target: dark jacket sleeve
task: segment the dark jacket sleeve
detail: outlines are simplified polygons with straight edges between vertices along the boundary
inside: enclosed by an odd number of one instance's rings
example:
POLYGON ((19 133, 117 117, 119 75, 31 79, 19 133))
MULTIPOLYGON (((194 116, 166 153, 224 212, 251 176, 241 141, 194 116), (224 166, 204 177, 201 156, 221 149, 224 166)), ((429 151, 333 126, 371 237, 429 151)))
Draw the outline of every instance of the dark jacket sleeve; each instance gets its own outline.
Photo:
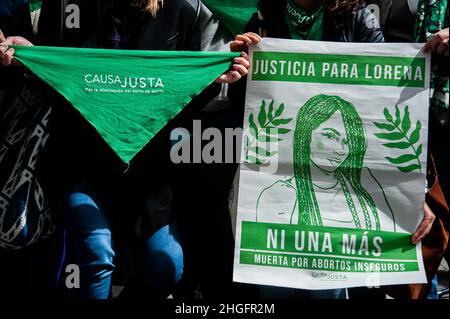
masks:
POLYGON ((379 22, 374 14, 367 8, 364 8, 358 11, 355 21, 355 25, 354 27, 355 33, 355 37, 353 42, 359 42, 380 43, 385 42, 383 33, 379 22))
POLYGON ((181 29, 185 29, 181 32, 185 32, 182 46, 183 50, 194 51, 199 51, 201 48, 201 32, 199 19, 201 6, 201 2, 198 0, 186 0, 182 1, 181 8, 181 12, 179 16, 181 29))

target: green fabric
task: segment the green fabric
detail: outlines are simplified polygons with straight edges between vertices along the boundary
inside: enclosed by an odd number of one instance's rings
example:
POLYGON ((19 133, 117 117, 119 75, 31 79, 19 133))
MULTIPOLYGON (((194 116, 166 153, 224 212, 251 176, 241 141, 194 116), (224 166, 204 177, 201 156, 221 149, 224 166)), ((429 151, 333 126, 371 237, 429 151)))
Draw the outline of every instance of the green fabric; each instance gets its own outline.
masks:
POLYGON ((308 12, 302 8, 297 5, 294 0, 288 0, 287 3, 285 13, 285 18, 290 30, 291 36, 293 39, 306 40, 322 40, 323 30, 324 4, 323 3, 316 9, 311 12, 308 12))
POLYGON ((42 6, 42 2, 44 1, 40 0, 30 0, 29 2, 30 8, 30 12, 32 12, 40 10, 42 6))
MULTIPOLYGON (((416 27, 416 41, 420 43, 426 42, 436 33, 445 28, 449 28, 449 9, 447 4, 447 0, 421 0, 419 4, 416 27)), ((431 75, 431 83, 432 95, 430 104, 432 111, 439 113, 442 112, 448 111, 449 107, 449 83, 448 70, 440 63, 440 59, 434 56, 431 75)))
POLYGON ((15 57, 39 77, 64 96, 96 129, 103 138, 124 162, 128 163, 149 141, 160 130, 198 94, 231 66, 233 59, 239 53, 219 52, 189 52, 114 50, 46 47, 33 47, 15 46, 15 57))
POLYGON ((241 34, 245 31, 245 27, 248 22, 253 14, 257 12, 257 8, 258 0, 203 0, 202 2, 212 11, 214 15, 218 17, 221 21, 230 31, 234 35, 241 34))

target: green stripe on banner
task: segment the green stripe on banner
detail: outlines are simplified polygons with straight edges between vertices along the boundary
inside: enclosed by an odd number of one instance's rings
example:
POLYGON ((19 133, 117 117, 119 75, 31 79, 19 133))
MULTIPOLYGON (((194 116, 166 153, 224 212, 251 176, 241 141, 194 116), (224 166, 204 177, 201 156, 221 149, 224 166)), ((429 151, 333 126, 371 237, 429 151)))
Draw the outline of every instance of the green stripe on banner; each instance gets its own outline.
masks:
POLYGON ((233 60, 240 53, 219 52, 144 51, 43 47, 31 47, 15 46, 15 57, 33 72, 67 99, 92 125, 123 161, 127 163, 174 117, 196 96, 224 72, 232 66, 233 60))
POLYGON ((320 255, 341 258, 367 259, 375 261, 380 260, 385 260, 417 261, 416 246, 411 243, 411 234, 391 232, 359 230, 347 228, 317 227, 309 226, 273 224, 268 223, 246 222, 242 222, 242 236, 241 249, 263 251, 277 253, 299 253, 305 255, 319 254, 320 255))
POLYGON ((394 86, 399 87, 414 87, 421 88, 425 87, 425 58, 390 57, 354 55, 344 55, 297 53, 265 52, 256 51, 253 56, 252 81, 276 81, 322 83, 356 85, 394 86))
POLYGON ((419 266, 417 261, 391 261, 365 260, 349 258, 342 258, 315 256, 310 256, 287 254, 277 254, 264 252, 244 251, 240 251, 240 263, 250 265, 289 268, 315 270, 342 272, 359 272, 363 273, 374 272, 402 272, 419 271, 419 266))
POLYGON ((240 34, 245 31, 245 27, 248 22, 254 13, 257 12, 257 6, 258 0, 203 0, 204 4, 214 13, 231 32, 234 35, 240 34))

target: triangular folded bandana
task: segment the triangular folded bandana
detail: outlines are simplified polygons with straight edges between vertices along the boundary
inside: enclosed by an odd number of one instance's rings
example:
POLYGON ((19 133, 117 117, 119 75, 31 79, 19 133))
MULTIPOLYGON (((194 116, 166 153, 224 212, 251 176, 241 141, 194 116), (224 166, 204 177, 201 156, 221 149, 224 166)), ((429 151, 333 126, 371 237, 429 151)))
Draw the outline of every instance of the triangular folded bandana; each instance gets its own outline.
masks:
POLYGON ((234 57, 239 53, 221 52, 150 51, 71 48, 14 46, 16 58, 34 73, 61 94, 95 127, 98 132, 123 161, 128 164, 133 157, 174 117, 195 97, 231 66, 234 57))

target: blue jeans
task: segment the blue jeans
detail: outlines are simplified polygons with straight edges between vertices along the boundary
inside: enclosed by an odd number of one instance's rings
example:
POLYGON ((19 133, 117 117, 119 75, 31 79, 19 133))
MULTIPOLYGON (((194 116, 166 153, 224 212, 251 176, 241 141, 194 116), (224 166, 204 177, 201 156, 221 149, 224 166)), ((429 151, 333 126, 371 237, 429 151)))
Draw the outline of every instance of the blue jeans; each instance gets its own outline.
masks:
POLYGON ((316 290, 308 290, 288 288, 281 287, 265 286, 260 286, 260 294, 263 299, 346 299, 346 294, 345 289, 316 290))
POLYGON ((437 273, 433 278, 432 280, 431 287, 430 291, 427 297, 427 299, 439 299, 438 292, 438 280, 437 273))
MULTIPOLYGON (((80 270, 80 288, 71 289, 71 293, 76 298, 106 299, 110 297, 112 273, 115 267, 113 262, 115 254, 113 249, 111 228, 105 213, 105 210, 97 193, 86 184, 81 184, 72 190, 64 200, 61 207, 66 231, 66 246, 67 254, 66 263, 78 265, 80 270)), ((162 293, 168 293, 181 278, 183 270, 183 252, 177 236, 176 225, 167 225, 151 235, 139 238, 140 260, 143 271, 143 283, 147 285, 152 289, 158 290, 162 293)))

